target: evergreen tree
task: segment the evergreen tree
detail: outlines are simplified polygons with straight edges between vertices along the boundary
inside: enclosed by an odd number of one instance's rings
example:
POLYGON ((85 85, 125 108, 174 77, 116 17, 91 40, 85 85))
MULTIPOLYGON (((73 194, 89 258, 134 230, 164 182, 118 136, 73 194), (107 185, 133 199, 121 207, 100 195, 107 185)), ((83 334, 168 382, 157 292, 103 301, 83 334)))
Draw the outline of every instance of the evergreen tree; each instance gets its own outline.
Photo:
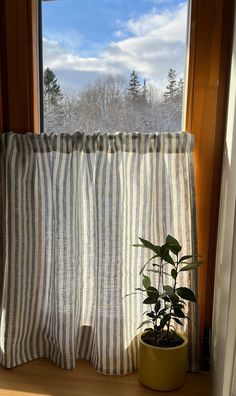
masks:
POLYGON ((62 100, 63 96, 61 92, 61 88, 57 80, 55 73, 51 69, 47 68, 44 72, 44 127, 45 131, 50 133, 53 132, 57 132, 63 128, 65 115, 62 104, 62 100))
POLYGON ((143 105, 146 105, 147 103, 147 88, 146 79, 144 79, 143 83, 141 97, 142 95, 142 101, 143 105))
POLYGON ((169 103, 170 102, 174 102, 176 98, 178 91, 177 75, 176 70, 175 70, 171 68, 170 69, 168 73, 168 84, 164 93, 164 101, 169 103))
POLYGON ((183 78, 180 78, 177 85, 177 91, 176 93, 177 99, 181 101, 182 102, 184 87, 184 82, 183 78))
POLYGON ((135 102, 138 102, 140 98, 140 84, 139 79, 137 73, 133 70, 130 77, 129 85, 128 90, 131 97, 135 102))
POLYGON ((58 105, 61 99, 62 99, 61 88, 58 82, 55 74, 50 68, 46 68, 44 72, 44 99, 48 102, 53 105, 58 105))

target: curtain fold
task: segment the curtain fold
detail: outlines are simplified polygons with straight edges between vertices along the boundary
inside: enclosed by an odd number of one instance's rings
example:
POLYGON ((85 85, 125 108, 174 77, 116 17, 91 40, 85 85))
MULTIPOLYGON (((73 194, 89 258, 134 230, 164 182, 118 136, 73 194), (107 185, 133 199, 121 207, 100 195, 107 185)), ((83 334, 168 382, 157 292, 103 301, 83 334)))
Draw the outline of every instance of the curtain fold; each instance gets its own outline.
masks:
MULTIPOLYGON (((12 367, 39 357, 49 358, 59 366, 68 369, 74 368, 78 358, 90 360, 97 370, 106 374, 127 374, 137 369, 138 327, 142 320, 143 305, 141 295, 124 296, 141 285, 140 267, 150 257, 148 251, 132 248, 140 236, 161 244, 169 232, 178 238, 183 246, 183 251, 197 253, 193 165, 193 136, 186 133, 161 134, 121 133, 85 135, 78 132, 73 135, 36 135, 29 133, 22 135, 11 133, 0 136, 0 255, 0 363, 5 367, 12 367)), ((185 328, 190 341, 189 355, 190 369, 197 370, 198 329, 197 306, 189 305, 188 309, 192 319, 185 328)), ((197 291, 197 276, 192 270, 190 274, 183 272, 181 282, 197 291)))

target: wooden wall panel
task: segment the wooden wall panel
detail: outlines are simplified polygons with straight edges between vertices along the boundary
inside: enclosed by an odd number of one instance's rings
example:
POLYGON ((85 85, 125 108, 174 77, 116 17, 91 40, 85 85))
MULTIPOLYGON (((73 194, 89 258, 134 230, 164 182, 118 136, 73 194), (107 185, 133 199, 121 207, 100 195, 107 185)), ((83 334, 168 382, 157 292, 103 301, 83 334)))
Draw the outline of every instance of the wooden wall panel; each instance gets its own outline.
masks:
POLYGON ((186 130, 192 132, 195 136, 195 170, 198 238, 198 250, 203 256, 205 263, 199 270, 199 294, 201 361, 204 362, 203 337, 211 327, 213 296, 214 274, 220 189, 223 150, 226 124, 228 86, 229 80, 230 63, 232 48, 234 0, 210 0, 206 1, 200 0, 192 0, 190 29, 189 68, 186 117, 186 130))
POLYGON ((19 133, 23 133, 28 131, 39 132, 39 104, 38 71, 36 67, 37 59, 37 29, 36 16, 37 0, 1 0, 0 5, 1 22, 0 27, 0 38, 1 42, 0 59, 1 67, 0 71, 1 83, 0 87, 1 91, 0 96, 2 105, 1 118, 1 130, 5 132, 11 130, 19 133))

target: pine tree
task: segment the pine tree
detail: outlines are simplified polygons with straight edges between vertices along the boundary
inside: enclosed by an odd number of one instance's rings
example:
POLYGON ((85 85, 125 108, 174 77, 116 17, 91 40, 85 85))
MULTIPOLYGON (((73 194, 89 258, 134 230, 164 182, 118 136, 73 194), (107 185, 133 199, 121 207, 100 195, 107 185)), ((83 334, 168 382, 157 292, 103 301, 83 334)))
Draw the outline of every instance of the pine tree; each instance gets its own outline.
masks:
POLYGON ((180 78, 177 85, 177 90, 176 95, 177 99, 181 101, 182 102, 184 87, 184 82, 183 78, 180 78))
POLYGON ((164 93, 164 101, 168 103, 170 102, 174 102, 176 98, 178 91, 177 75, 176 70, 175 70, 171 68, 170 69, 168 73, 168 84, 164 93))
POLYGON ((46 68, 44 72, 44 97, 45 101, 49 102, 50 104, 55 105, 59 104, 59 103, 62 98, 61 88, 58 82, 55 73, 51 70, 52 69, 46 68))
POLYGON ((147 103, 147 88, 146 79, 144 79, 143 83, 141 97, 142 95, 142 102, 145 106, 147 103))
POLYGON ((57 80, 55 73, 50 69, 46 68, 44 72, 44 126, 45 132, 51 133, 52 132, 59 132, 63 128, 65 115, 62 104, 62 100, 63 96, 61 92, 61 88, 57 80))
POLYGON ((130 78, 128 90, 131 97, 135 102, 138 102, 140 98, 140 84, 139 79, 137 73, 133 70, 130 76, 130 78))

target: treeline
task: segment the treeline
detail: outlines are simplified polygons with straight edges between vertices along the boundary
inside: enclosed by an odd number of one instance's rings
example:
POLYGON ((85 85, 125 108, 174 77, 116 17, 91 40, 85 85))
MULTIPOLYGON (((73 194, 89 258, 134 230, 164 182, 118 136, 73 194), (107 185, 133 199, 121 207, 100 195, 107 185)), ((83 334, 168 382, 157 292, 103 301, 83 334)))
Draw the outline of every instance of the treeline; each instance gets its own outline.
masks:
POLYGON ((97 79, 94 83, 90 83, 76 94, 70 95, 63 94, 54 72, 48 68, 44 72, 44 132, 49 133, 54 132, 58 133, 63 132, 72 133, 76 131, 91 133, 98 131, 105 133, 117 131, 132 132, 134 131, 147 133, 155 131, 166 132, 181 131, 183 87, 184 84, 183 79, 178 79, 175 69, 170 69, 167 76, 168 82, 164 94, 158 91, 156 85, 145 80, 141 81, 137 73, 132 71, 128 83, 124 77, 120 75, 105 75, 97 79))

